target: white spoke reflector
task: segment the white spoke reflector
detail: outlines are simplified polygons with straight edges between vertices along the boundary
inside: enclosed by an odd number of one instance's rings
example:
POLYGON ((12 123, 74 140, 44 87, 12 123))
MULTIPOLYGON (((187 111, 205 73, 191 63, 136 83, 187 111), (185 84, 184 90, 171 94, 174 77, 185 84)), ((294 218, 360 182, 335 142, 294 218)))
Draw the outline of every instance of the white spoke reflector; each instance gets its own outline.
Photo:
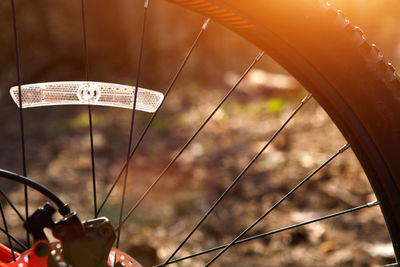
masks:
MULTIPOLYGON (((21 85, 22 105, 23 108, 57 105, 95 105, 108 106, 131 109, 133 108, 133 104, 135 87, 131 86, 110 83, 82 81, 69 81, 67 82, 51 82, 21 85)), ((136 110, 148 112, 155 112, 159 107, 164 97, 162 93, 142 88, 138 88, 136 110)), ((10 94, 19 108, 19 93, 18 86, 15 86, 10 89, 10 94)))

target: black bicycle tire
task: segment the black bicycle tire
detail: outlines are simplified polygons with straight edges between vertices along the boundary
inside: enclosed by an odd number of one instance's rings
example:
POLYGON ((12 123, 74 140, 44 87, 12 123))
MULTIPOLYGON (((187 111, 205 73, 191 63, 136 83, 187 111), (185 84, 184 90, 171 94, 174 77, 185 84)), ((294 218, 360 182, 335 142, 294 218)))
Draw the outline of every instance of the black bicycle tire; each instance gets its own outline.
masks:
POLYGON ((232 30, 262 49, 294 76, 317 100, 326 111, 348 141, 367 175, 381 208, 393 245, 396 257, 400 260, 400 165, 397 155, 400 150, 400 99, 400 79, 392 65, 386 61, 377 47, 369 41, 361 29, 355 26, 342 13, 323 0, 307 0, 303 1, 293 0, 276 1, 272 0, 168 0, 207 16, 232 30))

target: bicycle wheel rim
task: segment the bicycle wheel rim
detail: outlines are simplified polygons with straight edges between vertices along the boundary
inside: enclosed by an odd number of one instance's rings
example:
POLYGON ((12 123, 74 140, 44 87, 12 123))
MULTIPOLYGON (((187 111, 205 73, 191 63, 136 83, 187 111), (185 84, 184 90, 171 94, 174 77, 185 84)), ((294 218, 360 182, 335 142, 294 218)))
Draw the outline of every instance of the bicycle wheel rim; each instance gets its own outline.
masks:
POLYGON ((396 121, 400 121, 399 99, 396 92, 400 89, 400 78, 396 75, 392 66, 386 62, 378 49, 366 37, 359 28, 354 26, 340 11, 320 0, 278 2, 257 0, 245 5, 239 0, 229 1, 185 1, 171 1, 213 18, 264 50, 298 80, 303 86, 309 90, 329 115, 349 142, 365 171, 372 187, 381 205, 381 209, 391 236, 396 256, 400 258, 400 234, 399 230, 400 220, 399 214, 400 192, 397 179, 400 175, 400 168, 396 155, 400 148, 399 137, 400 129, 396 121), (347 70, 338 68, 330 68, 340 63, 339 67, 345 64, 351 64, 355 73, 351 75, 363 77, 362 79, 349 79, 347 70), (212 16, 214 10, 221 10, 227 16, 212 16), (233 18, 234 23, 226 17, 233 18), (334 57, 340 57, 339 61, 334 57))

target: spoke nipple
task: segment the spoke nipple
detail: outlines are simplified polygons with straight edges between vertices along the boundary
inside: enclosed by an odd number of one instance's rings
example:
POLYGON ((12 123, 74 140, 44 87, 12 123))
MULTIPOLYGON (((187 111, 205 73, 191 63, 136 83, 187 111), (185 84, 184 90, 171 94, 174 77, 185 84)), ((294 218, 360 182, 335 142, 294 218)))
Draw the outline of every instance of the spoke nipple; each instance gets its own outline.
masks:
POLYGON ((339 153, 343 153, 344 152, 349 148, 350 148, 350 145, 348 144, 344 145, 339 151, 339 153))
POLYGON ((378 201, 371 202, 367 204, 368 207, 372 207, 375 206, 380 205, 380 201, 376 200, 378 201))
POLYGON ((263 56, 265 52, 263 51, 261 51, 256 58, 256 61, 259 61, 263 56))
POLYGON ((312 97, 312 94, 310 93, 305 97, 304 98, 301 102, 303 104, 307 103, 312 97))
POLYGON ((209 18, 207 18, 207 19, 203 25, 202 28, 202 30, 206 30, 206 28, 207 28, 209 23, 211 19, 209 18))
POLYGON ((149 2, 149 0, 145 0, 144 4, 144 8, 148 8, 149 2))

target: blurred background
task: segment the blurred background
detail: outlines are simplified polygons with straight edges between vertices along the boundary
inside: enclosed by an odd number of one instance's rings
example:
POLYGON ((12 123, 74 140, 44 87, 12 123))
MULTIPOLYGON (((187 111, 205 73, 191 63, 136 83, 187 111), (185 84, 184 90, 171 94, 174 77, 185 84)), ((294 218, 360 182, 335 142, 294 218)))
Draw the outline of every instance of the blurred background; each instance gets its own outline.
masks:
MULTIPOLYGON (((161 182, 137 210, 123 229, 121 248, 135 257, 147 267, 166 259, 211 205, 254 156, 305 95, 306 91, 273 60, 266 55, 167 173, 161 182)), ((199 43, 162 109, 132 160, 128 184, 127 206, 133 205, 206 118, 258 53, 258 49, 218 24, 211 23, 199 43)), ((181 251, 178 256, 188 255, 230 241, 308 174, 345 144, 345 140, 316 102, 311 101, 263 155, 181 251)), ((276 235, 233 248, 219 260, 220 266, 380 266, 394 261, 390 241, 378 208, 372 208, 361 212, 276 235)), ((24 110, 28 176, 44 184, 55 192, 85 219, 93 217, 90 151, 87 112, 87 107, 68 106, 24 110)), ((23 84, 50 81, 85 80, 80 1, 16 0, 22 79, 23 84)), ((131 0, 86 0, 87 29, 89 58, 89 80, 135 85, 141 26, 143 18, 143 0, 131 0)), ((361 168, 350 150, 323 170, 248 235, 254 235, 374 201, 375 197, 361 168)), ((165 92, 206 18, 164 1, 151 1, 148 15, 140 87, 165 92)), ((22 173, 21 152, 18 110, 8 93, 9 88, 17 84, 10 1, 1 1, 0 6, 0 168, 22 173)), ((104 197, 123 165, 127 150, 131 111, 112 108, 94 107, 94 138, 99 203, 104 197)), ((395 67, 400 68, 400 2, 393 0, 332 0, 331 4, 343 10, 355 25, 359 25, 395 67)), ((117 223, 122 187, 118 185, 101 214, 117 223)), ((2 181, 2 188, 22 210, 22 186, 2 181)), ((135 124, 134 144, 150 118, 150 114, 138 112, 135 124)), ((19 221, 7 207, 12 232, 23 239, 19 221)), ((176 266, 203 266, 209 255, 182 262, 176 266)), ((42 197, 30 191, 31 211, 44 204, 42 197)))

